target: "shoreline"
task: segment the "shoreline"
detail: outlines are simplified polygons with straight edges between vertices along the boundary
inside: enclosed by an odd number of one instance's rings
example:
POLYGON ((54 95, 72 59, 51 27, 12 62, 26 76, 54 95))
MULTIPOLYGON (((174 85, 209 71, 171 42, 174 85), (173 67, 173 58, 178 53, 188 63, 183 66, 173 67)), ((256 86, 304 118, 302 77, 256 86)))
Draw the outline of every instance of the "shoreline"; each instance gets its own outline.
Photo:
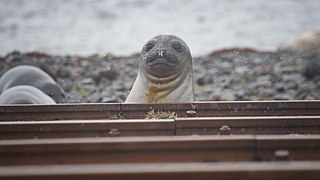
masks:
MULTIPOLYGON (((216 50, 207 55, 197 56, 193 58, 194 73, 195 95, 197 101, 227 101, 235 100, 242 101, 265 100, 308 100, 320 99, 320 80, 319 76, 311 77, 306 76, 307 66, 312 55, 301 55, 294 53, 271 51, 261 51, 249 48, 228 48, 216 50)), ((43 69, 55 78, 57 82, 63 87, 67 94, 68 103, 99 103, 124 102, 135 80, 137 73, 139 54, 136 53, 128 56, 116 56, 110 53, 105 55, 101 55, 97 54, 89 56, 68 56, 52 55, 39 52, 32 52, 22 53, 14 51, 0 58, 0 76, 11 67, 23 64, 35 65, 43 69)))

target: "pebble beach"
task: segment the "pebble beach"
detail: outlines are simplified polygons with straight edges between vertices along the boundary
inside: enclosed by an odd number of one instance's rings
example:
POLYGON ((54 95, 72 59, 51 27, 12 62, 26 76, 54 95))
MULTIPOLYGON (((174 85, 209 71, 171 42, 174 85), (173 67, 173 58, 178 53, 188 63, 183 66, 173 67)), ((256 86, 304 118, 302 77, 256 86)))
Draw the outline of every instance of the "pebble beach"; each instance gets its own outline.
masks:
MULTIPOLYGON (((311 54, 307 54, 301 55, 293 53, 283 52, 264 52, 251 49, 245 49, 233 48, 216 51, 204 56, 198 56, 193 58, 194 73, 195 97, 197 101, 244 101, 267 100, 311 100, 320 99, 320 79, 319 72, 320 66, 318 56, 311 54)), ((104 55, 80 56, 55 56, 37 52, 23 53, 15 51, 0 58, 0 76, 9 69, 17 65, 26 64, 40 67, 54 77, 57 82, 62 86, 66 93, 68 103, 119 103, 124 102, 135 80, 138 70, 139 54, 133 54, 129 56, 115 56, 111 54, 104 55)))

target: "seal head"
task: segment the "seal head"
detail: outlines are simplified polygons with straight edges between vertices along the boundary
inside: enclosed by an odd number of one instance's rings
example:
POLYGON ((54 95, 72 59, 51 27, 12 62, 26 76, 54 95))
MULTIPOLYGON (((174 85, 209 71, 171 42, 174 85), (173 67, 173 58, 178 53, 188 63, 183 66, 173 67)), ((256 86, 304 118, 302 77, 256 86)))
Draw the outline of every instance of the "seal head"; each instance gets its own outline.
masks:
POLYGON ((193 72, 192 57, 189 49, 186 43, 178 37, 173 35, 159 35, 148 41, 143 47, 141 51, 139 65, 139 70, 137 78, 129 95, 126 102, 155 103, 159 102, 194 102, 194 96, 192 72, 193 72))

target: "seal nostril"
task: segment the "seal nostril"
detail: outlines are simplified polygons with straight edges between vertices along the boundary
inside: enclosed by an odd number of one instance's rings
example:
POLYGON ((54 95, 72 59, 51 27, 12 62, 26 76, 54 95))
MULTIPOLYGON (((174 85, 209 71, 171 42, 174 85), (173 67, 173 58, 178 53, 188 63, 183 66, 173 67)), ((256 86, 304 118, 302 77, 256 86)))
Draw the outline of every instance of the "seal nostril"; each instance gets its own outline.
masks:
POLYGON ((158 57, 164 57, 164 53, 167 52, 163 49, 160 49, 156 51, 158 57))

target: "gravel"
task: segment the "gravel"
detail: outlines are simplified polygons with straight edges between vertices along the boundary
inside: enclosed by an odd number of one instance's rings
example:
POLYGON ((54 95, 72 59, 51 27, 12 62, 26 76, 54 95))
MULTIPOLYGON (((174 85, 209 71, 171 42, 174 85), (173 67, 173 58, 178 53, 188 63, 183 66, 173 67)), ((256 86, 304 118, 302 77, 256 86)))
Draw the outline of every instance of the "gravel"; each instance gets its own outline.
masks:
MULTIPOLYGON (((210 54, 193 58, 194 68, 194 72, 195 96, 197 101, 226 101, 277 100, 299 100, 306 99, 311 100, 320 99, 320 62, 320 54, 301 54, 281 52, 262 52, 250 49, 238 49, 234 48, 214 52, 210 54)), ((112 54, 102 55, 93 55, 88 57, 74 56, 58 56, 45 54, 37 52, 26 53, 22 53, 15 51, 0 58, 0 76, 6 71, 11 68, 18 65, 25 64, 37 66, 43 69, 53 76, 66 92, 69 103, 101 103, 124 102, 136 78, 138 67, 139 54, 135 54, 128 56, 113 56, 112 54)))

